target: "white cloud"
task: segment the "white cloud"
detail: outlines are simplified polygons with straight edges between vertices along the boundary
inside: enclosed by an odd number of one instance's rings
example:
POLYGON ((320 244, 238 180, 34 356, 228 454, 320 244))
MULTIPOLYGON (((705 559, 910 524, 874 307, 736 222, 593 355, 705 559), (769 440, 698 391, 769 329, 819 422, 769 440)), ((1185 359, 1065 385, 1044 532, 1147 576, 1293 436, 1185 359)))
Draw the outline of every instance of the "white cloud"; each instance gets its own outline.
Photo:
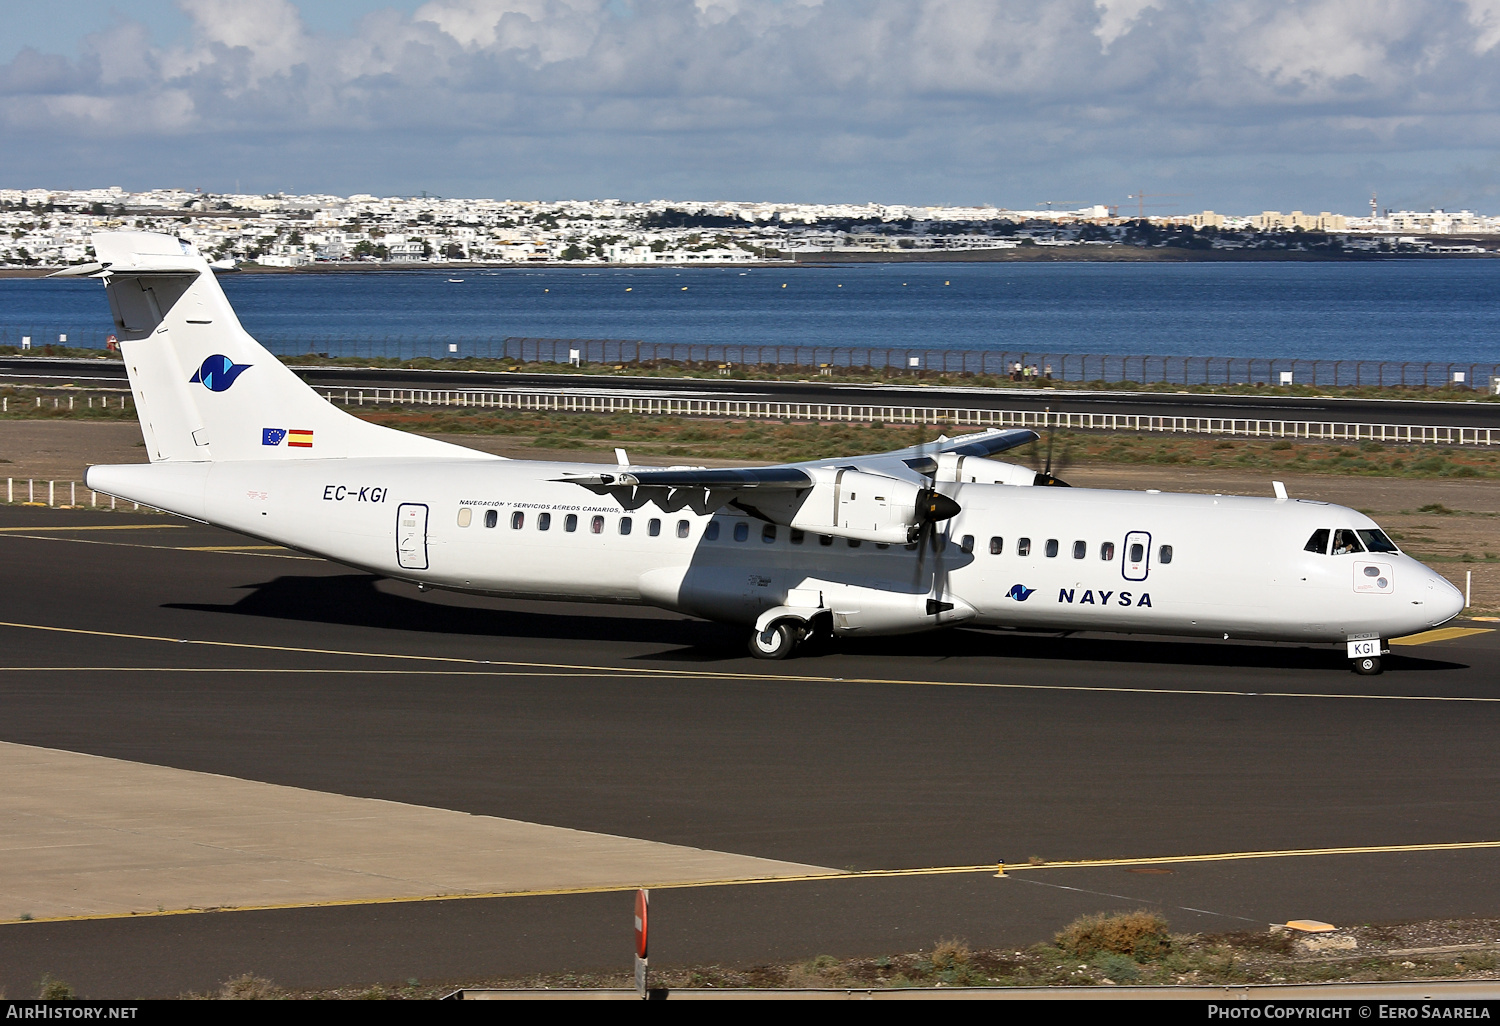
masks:
POLYGON ((945 170, 969 182, 1051 165, 1141 166, 1169 153, 1210 163, 1273 152, 1308 161, 1319 156, 1473 150, 1499 143, 1500 0, 783 0, 430 0, 408 17, 392 10, 365 17, 347 37, 310 34, 291 0, 179 0, 194 29, 180 46, 153 47, 142 27, 125 19, 90 37, 77 61, 25 51, 0 69, 0 126, 79 149, 107 135, 207 140, 254 136, 268 155, 341 137, 377 153, 404 151, 413 135, 508 167, 523 152, 540 168, 591 162, 602 192, 641 191, 681 173, 708 174, 707 154, 735 175, 784 176, 940 181, 945 170), (611 174, 633 180, 611 187, 611 174))
POLYGON ((1099 39, 1103 50, 1107 52, 1110 46, 1123 35, 1131 30, 1146 11, 1156 6, 1156 0, 1096 0, 1099 16, 1094 32, 1099 39))

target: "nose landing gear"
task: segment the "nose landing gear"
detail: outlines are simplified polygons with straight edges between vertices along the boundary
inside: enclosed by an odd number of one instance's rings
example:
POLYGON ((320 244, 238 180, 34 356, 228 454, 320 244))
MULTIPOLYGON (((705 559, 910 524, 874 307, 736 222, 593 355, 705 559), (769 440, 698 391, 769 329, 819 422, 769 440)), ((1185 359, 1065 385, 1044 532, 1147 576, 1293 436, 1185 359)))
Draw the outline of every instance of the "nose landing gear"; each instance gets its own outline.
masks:
POLYGON ((1381 661, 1380 657, 1368 656, 1355 659, 1351 661, 1353 672, 1360 675, 1377 675, 1383 672, 1381 661))

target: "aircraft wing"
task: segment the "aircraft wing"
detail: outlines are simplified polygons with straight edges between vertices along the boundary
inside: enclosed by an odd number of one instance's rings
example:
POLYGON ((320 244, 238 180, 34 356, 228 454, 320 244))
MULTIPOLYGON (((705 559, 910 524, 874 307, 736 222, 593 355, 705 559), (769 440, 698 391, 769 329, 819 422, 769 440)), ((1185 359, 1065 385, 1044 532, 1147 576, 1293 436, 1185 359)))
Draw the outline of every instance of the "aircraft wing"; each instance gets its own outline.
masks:
POLYGON ((588 475, 569 475, 559 480, 597 488, 648 487, 679 489, 711 489, 715 491, 764 490, 800 490, 814 485, 813 468, 830 468, 861 471, 917 481, 936 470, 938 456, 945 454, 985 457, 1038 440, 1039 434, 1029 429, 992 430, 925 443, 890 452, 842 458, 833 458, 756 468, 713 469, 688 467, 653 468, 623 468, 619 471, 588 475))
POLYGON ((670 513, 688 506, 704 516, 731 504, 774 523, 883 542, 906 542, 922 523, 951 517, 960 510, 956 502, 935 492, 931 479, 943 455, 987 456, 1037 440, 1037 433, 1027 429, 995 430, 942 439, 886 453, 755 468, 714 469, 689 467, 649 468, 624 467, 595 474, 568 474, 560 479, 615 498, 626 509, 637 509, 649 502, 670 513), (868 526, 852 526, 844 503, 857 501, 860 493, 866 496, 868 526))

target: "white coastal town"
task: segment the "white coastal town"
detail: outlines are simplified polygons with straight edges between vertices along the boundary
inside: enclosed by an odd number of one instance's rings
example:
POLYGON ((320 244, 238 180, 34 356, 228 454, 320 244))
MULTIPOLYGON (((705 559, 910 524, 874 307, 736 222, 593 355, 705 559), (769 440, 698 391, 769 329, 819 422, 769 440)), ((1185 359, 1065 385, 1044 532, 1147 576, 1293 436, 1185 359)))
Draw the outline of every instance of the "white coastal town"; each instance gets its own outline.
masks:
POLYGON ((95 231, 129 229, 171 232, 225 267, 300 268, 319 264, 586 263, 650 264, 783 262, 845 254, 875 259, 932 258, 951 253, 1043 247, 1125 247, 1222 251, 1284 250, 1332 257, 1365 254, 1493 254, 1500 249, 1500 217, 1445 211, 1380 210, 1373 196, 1368 215, 1266 211, 1253 215, 1146 213, 1146 205, 1019 210, 992 206, 930 206, 740 202, 581 200, 554 201, 272 194, 219 194, 176 188, 134 192, 114 187, 84 190, 0 189, 0 268, 45 268, 89 260, 88 238, 95 231))

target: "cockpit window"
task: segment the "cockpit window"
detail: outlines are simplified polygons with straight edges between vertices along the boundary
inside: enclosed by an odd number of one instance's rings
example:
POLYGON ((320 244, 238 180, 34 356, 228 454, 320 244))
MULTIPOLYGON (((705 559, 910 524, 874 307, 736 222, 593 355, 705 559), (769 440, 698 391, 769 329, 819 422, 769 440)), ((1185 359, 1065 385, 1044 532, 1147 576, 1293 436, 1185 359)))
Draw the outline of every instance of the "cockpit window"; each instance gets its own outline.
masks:
POLYGON ((1326 555, 1330 536, 1330 529, 1317 529, 1312 535, 1304 547, 1305 551, 1326 555))
POLYGON ((1355 530, 1351 529, 1339 529, 1334 532, 1331 554, 1335 555, 1348 554, 1362 552, 1364 548, 1359 539, 1355 530))
POLYGON ((1364 543, 1366 549, 1372 553, 1393 552, 1399 551, 1395 545, 1384 532, 1378 529, 1361 529, 1356 533, 1364 543))

